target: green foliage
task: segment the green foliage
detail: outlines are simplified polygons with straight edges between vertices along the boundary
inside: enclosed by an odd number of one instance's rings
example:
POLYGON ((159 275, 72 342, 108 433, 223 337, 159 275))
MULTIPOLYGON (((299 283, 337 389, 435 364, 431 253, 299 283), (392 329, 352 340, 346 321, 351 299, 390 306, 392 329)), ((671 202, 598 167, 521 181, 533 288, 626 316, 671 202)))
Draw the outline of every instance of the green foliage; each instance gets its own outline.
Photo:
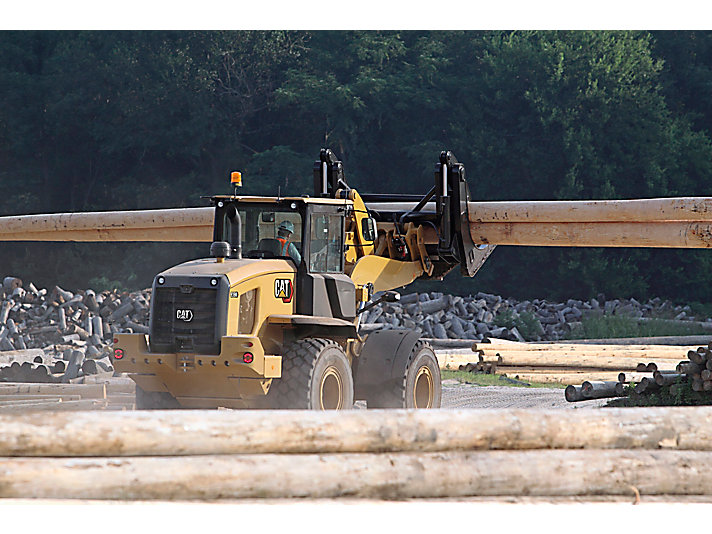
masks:
POLYGON ((463 383, 481 386, 501 386, 512 387, 535 388, 542 388, 565 389, 566 386, 560 384, 554 383, 522 382, 517 380, 507 380, 507 377, 499 374, 494 375, 488 374, 449 370, 441 370, 442 380, 455 379, 463 383))
POLYGON ((535 340, 545 332, 540 322, 532 312, 525 311, 515 315, 514 311, 510 308, 505 309, 497 312, 494 319, 494 324, 500 327, 505 327, 509 329, 516 327, 524 339, 528 341, 535 340))
POLYGON ((99 292, 116 290, 120 292, 131 290, 129 288, 132 282, 135 282, 135 275, 131 274, 126 283, 116 280, 110 280, 104 276, 96 277, 89 279, 87 287, 99 292))
MULTIPOLYGON (((227 177, 230 170, 243 170, 246 194, 309 194, 312 163, 322 146, 332 147, 344 162, 348 182, 362 192, 424 193, 432 186, 432 168, 440 150, 450 149, 466 164, 472 197, 485 200, 617 198, 709 195, 712 188, 712 104, 701 96, 712 82, 712 38, 710 32, 510 31, 415 31, 61 32, 0 32, 0 214, 205 205, 199 196, 229 192, 227 177)), ((474 280, 464 280, 456 273, 431 289, 467 294, 482 290, 523 298, 591 298, 603 291, 609 297, 667 297, 712 302, 712 258, 707 251, 504 248, 497 250, 474 280)), ((90 262, 72 244, 32 269, 5 243, 0 263, 0 272, 37 272, 41 278, 106 276, 108 280, 149 280, 158 260, 128 262, 125 257, 137 257, 135 245, 120 245, 122 261, 109 254, 98 253, 90 262)))
POLYGON ((686 324, 682 322, 673 322, 657 319, 642 321, 631 317, 611 315, 584 318, 581 322, 581 326, 573 329, 566 339, 600 339, 668 336, 703 335, 710 334, 711 329, 692 324, 686 324))
POLYGON ((628 396, 615 399, 606 404, 607 407, 639 407, 662 406, 695 406, 712 405, 712 396, 707 392, 696 392, 692 390, 691 383, 688 382, 678 381, 673 387, 663 387, 652 393, 635 394, 634 389, 634 385, 630 384, 628 396))

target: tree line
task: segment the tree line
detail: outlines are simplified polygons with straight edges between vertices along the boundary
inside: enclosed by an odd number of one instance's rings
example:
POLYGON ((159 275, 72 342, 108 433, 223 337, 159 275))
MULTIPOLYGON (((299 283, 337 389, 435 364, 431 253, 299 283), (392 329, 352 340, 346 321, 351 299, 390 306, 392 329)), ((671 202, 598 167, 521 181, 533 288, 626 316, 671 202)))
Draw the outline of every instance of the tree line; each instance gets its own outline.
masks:
MULTIPOLYGON (((473 200, 637 198, 712 194, 712 101, 707 98, 712 82, 712 32, 508 31, 464 32, 379 31, 299 32, 67 32, 0 32, 0 214, 154 208, 205 205, 199 196, 227 192, 229 171, 243 170, 245 194, 310 193, 312 164, 322 146, 331 147, 344 162, 348 182, 363 192, 425 193, 432 184, 432 170, 440 150, 451 149, 466 166, 473 200)), ((522 298, 589 298, 603 291, 608 296, 710 301, 712 256, 706 251, 559 249, 500 247, 474 280, 461 281, 458 274, 428 288, 468 293, 481 290, 522 298)), ((0 272, 79 288, 91 280, 137 287, 148 285, 156 271, 178 261, 207 253, 207 246, 126 244, 2 244, 0 272)))

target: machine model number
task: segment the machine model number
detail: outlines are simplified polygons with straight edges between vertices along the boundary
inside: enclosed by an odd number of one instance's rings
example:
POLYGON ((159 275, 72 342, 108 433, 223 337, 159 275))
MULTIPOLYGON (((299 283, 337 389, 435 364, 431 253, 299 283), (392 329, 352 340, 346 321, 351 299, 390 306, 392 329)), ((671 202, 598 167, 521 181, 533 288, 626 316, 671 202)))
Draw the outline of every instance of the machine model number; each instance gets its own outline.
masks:
POLYGON ((293 294, 293 285, 291 279, 276 279, 275 281, 274 292, 275 298, 281 299, 285 303, 291 302, 293 294))
POLYGON ((177 320, 181 320, 185 322, 189 322, 192 321, 193 317, 193 311, 190 309, 176 309, 176 318, 177 320))

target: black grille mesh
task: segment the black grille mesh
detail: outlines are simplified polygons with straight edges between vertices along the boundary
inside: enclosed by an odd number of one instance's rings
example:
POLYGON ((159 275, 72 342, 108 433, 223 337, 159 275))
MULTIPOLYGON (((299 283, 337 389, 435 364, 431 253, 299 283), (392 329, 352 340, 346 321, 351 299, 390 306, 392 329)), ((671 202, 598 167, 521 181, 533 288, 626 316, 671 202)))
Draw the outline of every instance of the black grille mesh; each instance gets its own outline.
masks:
POLYGON ((188 293, 182 292, 180 288, 163 287, 156 288, 152 322, 151 341, 153 348, 161 351, 172 352, 192 352, 204 354, 215 354, 219 352, 219 339, 216 339, 216 314, 217 290, 194 288, 188 293), (192 310, 192 320, 188 322, 176 318, 176 310, 192 310))

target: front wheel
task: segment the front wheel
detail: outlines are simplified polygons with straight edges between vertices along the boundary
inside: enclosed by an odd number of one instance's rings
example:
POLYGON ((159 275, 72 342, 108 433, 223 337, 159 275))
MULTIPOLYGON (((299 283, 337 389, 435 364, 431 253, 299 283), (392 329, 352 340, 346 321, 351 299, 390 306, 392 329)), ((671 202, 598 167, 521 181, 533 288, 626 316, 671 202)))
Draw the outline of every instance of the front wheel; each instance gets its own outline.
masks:
POLYGON ((425 409, 440 408, 442 391, 440 370, 436 356, 431 346, 423 340, 419 340, 414 346, 404 367, 393 370, 394 379, 383 385, 369 395, 367 401, 368 408, 402 408, 425 409))
POLYGON ((354 402, 354 387, 351 367, 341 347, 333 340, 317 338, 307 338, 295 342, 287 347, 282 357, 282 377, 273 380, 267 399, 269 407, 279 409, 310 409, 315 410, 352 409, 354 402))

